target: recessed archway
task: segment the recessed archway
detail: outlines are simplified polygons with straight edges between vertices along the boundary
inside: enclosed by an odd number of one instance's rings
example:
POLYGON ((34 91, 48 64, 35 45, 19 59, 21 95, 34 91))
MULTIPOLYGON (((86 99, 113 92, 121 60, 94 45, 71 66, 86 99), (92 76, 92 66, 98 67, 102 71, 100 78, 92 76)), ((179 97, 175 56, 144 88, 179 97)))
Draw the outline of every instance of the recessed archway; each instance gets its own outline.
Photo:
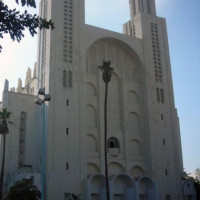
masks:
POLYGON ((111 175, 118 174, 126 172, 125 171, 124 167, 119 163, 115 162, 113 162, 109 164, 108 167, 108 174, 111 175))
POLYGON ((156 185, 150 177, 146 176, 143 176, 138 179, 139 193, 139 200, 144 200, 153 199, 157 200, 157 190, 156 185))
POLYGON ((112 177, 111 176, 112 184, 112 195, 114 200, 122 199, 125 200, 125 199, 127 200, 136 199, 136 189, 134 180, 128 175, 124 173, 120 173, 122 174, 117 174, 112 177))
POLYGON ((98 166, 94 163, 88 163, 87 168, 87 172, 88 176, 100 173, 100 170, 98 166))

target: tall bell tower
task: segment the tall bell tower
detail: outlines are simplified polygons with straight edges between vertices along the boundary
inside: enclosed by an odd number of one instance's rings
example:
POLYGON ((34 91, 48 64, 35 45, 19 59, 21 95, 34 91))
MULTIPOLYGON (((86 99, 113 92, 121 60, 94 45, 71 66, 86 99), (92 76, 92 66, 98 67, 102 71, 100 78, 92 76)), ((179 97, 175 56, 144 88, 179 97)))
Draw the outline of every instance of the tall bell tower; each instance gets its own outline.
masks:
POLYGON ((129 0, 130 6, 130 10, 131 18, 133 18, 136 14, 141 12, 146 13, 152 15, 156 15, 155 2, 155 0, 129 0))
POLYGON ((149 137, 151 157, 151 161, 152 175, 158 184, 159 187, 158 194, 159 199, 181 199, 181 189, 180 185, 181 179, 181 174, 183 167, 182 162, 182 158, 178 117, 174 102, 171 70, 167 31, 166 24, 166 20, 157 16, 156 13, 155 0, 129 0, 130 6, 130 21, 123 25, 123 33, 130 36, 134 39, 140 39, 142 43, 143 55, 143 62, 145 70, 145 81, 148 86, 147 93, 148 114, 149 132, 149 137), (158 152, 158 148, 163 151, 158 152))

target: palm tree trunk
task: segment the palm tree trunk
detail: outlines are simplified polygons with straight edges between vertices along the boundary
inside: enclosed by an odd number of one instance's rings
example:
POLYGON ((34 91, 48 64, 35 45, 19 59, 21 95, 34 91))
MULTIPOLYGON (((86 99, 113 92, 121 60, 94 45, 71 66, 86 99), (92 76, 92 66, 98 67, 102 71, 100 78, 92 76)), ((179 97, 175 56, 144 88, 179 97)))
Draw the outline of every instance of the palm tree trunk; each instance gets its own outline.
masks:
POLYGON ((5 149, 6 143, 5 145, 6 141, 6 133, 3 133, 3 155, 1 168, 1 172, 0 185, 0 200, 3 200, 3 186, 4 172, 5 158, 5 149))
POLYGON ((105 157, 104 155, 105 159, 105 172, 106 186, 106 190, 107 200, 110 200, 109 188, 108 175, 108 171, 107 156, 107 147, 108 149, 107 140, 107 102, 108 86, 108 82, 105 82, 105 96, 104 111, 104 118, 105 130, 104 134, 105 132, 104 139, 104 151, 105 157))

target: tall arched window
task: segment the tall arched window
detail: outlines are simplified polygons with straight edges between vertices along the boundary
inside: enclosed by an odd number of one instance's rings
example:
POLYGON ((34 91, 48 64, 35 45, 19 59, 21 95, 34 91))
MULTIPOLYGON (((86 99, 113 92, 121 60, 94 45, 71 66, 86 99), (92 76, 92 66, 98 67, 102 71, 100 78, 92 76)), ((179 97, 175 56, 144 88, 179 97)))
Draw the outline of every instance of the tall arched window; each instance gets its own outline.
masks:
POLYGON ((108 144, 107 142, 108 148, 108 152, 110 153, 119 154, 120 152, 120 144, 118 139, 114 137, 110 137, 108 140, 108 144))
POLYGON ((72 71, 69 71, 68 74, 68 87, 72 87, 72 71))
POLYGON ((160 92, 159 88, 156 88, 157 100, 159 103, 160 101, 160 92))
POLYGON ((68 70, 70 71, 63 70, 63 86, 72 87, 72 71, 68 70))
POLYGON ((163 89, 160 89, 161 98, 161 102, 164 103, 164 93, 163 89))
POLYGON ((18 165, 20 169, 24 164, 25 166, 25 141, 26 125, 26 114, 25 112, 21 112, 20 115, 20 120, 19 135, 19 142, 18 157, 18 165))
POLYGON ((63 86, 67 86, 67 71, 65 70, 63 70, 63 86))

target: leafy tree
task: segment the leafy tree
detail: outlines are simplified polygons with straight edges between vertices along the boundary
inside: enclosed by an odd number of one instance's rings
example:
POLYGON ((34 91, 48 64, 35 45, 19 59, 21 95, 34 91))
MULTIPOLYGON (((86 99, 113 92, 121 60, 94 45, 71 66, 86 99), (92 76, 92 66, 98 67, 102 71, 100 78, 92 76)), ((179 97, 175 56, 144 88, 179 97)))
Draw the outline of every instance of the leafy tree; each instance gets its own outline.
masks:
POLYGON ((182 180, 190 180, 194 182, 195 183, 199 184, 200 186, 200 181, 196 178, 198 177, 195 178, 193 177, 189 174, 185 172, 183 172, 182 176, 182 180))
POLYGON ((200 168, 197 168, 195 171, 196 180, 197 178, 200 182, 200 168))
POLYGON ((1 112, 0 110, 0 118, 1 122, 0 127, 0 134, 3 135, 3 153, 2 158, 1 169, 0 186, 0 200, 2 200, 3 190, 3 186, 4 172, 5 162, 5 158, 6 142, 6 134, 10 133, 9 132, 9 130, 7 124, 7 119, 9 119, 11 114, 12 113, 8 112, 6 108, 3 108, 1 112))
POLYGON ((31 179, 24 179, 15 183, 13 186, 11 186, 4 200, 38 200, 38 198, 41 198, 41 194, 40 192, 34 184, 33 186, 33 177, 29 178, 31 179))
POLYGON ((188 180, 193 181, 194 187, 196 191, 196 199, 199 200, 200 200, 200 181, 196 178, 198 177, 195 178, 191 176, 185 172, 183 172, 182 176, 182 180, 188 180))
MULTIPOLYGON (((30 14, 25 10, 25 12, 21 14, 20 12, 15 9, 9 9, 7 5, 2 2, 2 0, 0 0, 0 38, 3 38, 4 33, 5 34, 9 34, 12 40, 16 40, 20 42, 24 36, 23 31, 27 28, 32 36, 33 36, 38 33, 36 32, 37 28, 43 29, 41 28, 50 29, 48 28, 54 29, 54 25, 51 20, 47 21, 46 19, 42 19, 42 18, 35 14, 34 15, 30 14)), ((35 8, 36 8, 36 5, 35 0, 21 0, 21 5, 24 6, 29 6, 35 8)), ((19 4, 19 0, 15 0, 17 4, 19 4)), ((1 45, 0 44, 0 53, 2 49, 1 45)))

